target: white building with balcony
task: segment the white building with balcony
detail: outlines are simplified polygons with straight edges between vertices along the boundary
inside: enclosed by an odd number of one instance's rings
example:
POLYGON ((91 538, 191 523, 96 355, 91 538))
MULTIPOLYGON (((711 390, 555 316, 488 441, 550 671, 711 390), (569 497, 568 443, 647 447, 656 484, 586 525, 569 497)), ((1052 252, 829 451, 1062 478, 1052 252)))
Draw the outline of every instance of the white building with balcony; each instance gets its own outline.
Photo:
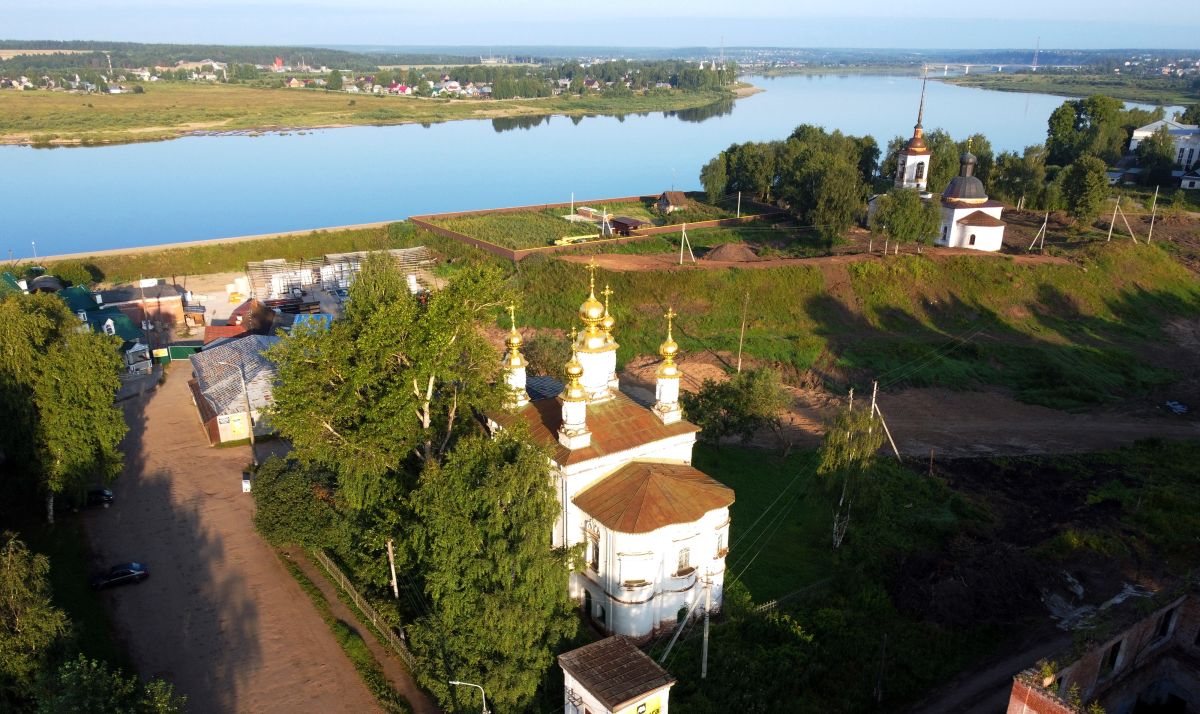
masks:
POLYGON ((1172 140, 1175 150, 1174 163, 1186 171, 1200 165, 1200 126, 1192 124, 1183 124, 1172 120, 1162 119, 1134 130, 1129 143, 1129 151, 1134 153, 1141 142, 1155 134, 1159 130, 1165 128, 1172 140))
POLYGON ((667 338, 660 347, 662 362, 657 371, 656 401, 652 408, 642 406, 620 391, 616 370, 616 344, 612 334, 615 323, 606 306, 597 300, 593 288, 579 311, 585 326, 573 340, 573 356, 567 365, 565 386, 545 377, 526 379, 521 339, 513 321, 503 362, 512 395, 507 410, 487 417, 493 431, 524 422, 533 440, 552 448, 554 477, 560 512, 551 541, 555 547, 583 545, 585 562, 570 577, 570 594, 596 625, 606 632, 641 639, 677 623, 683 612, 701 613, 707 595, 715 612, 721 607, 733 491, 690 465, 698 427, 683 419, 678 399, 681 374, 674 361, 679 349, 670 332, 674 311, 668 311, 667 338))

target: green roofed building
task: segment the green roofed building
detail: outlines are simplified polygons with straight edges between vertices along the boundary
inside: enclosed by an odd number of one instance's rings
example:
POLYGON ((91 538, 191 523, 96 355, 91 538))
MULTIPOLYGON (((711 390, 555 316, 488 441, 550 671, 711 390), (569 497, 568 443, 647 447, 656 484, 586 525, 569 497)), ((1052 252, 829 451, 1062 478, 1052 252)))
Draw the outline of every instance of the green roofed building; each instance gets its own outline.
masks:
POLYGON ((25 292, 17 278, 11 272, 0 272, 0 297, 13 292, 20 293, 25 292))

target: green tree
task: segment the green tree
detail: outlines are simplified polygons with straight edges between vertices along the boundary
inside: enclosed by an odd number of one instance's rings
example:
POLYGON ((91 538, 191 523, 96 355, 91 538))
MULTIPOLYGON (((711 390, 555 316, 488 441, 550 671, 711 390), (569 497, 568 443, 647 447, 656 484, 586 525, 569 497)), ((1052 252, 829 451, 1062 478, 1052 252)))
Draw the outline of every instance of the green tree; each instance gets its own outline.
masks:
POLYGON ((117 447, 126 429, 121 411, 112 404, 122 366, 115 338, 77 330, 79 323, 57 296, 12 294, 0 301, 0 410, 5 429, 0 431, 0 453, 15 476, 14 489, 28 494, 38 489, 46 499, 48 519, 52 522, 54 497, 63 493, 80 495, 91 482, 112 480, 119 472, 122 459, 117 447))
POLYGON ((1046 146, 1049 153, 1048 163, 1065 166, 1072 163, 1085 154, 1091 154, 1109 162, 1115 162, 1124 152, 1132 126, 1137 125, 1145 119, 1145 115, 1126 111, 1121 101, 1102 95, 1094 95, 1084 99, 1068 100, 1051 114, 1049 120, 1046 146))
POLYGON ((1042 145, 1028 146, 1020 156, 1014 152, 1003 152, 997 158, 992 187, 996 192, 1019 208, 1024 208, 1027 204, 1034 207, 1049 208, 1042 205, 1042 196, 1045 190, 1047 175, 1045 160, 1046 153, 1042 145))
POLYGON ((701 427, 700 439, 719 445, 723 437, 737 436, 745 443, 759 430, 770 429, 778 435, 781 426, 779 412, 790 404, 791 398, 783 388, 778 372, 768 368, 746 370, 732 375, 729 379, 720 382, 707 378, 696 393, 681 393, 681 403, 689 419, 701 427))
POLYGON ((498 406, 503 396, 494 379, 499 369, 499 357, 480 329, 481 321, 503 303, 500 274, 493 269, 469 268, 455 275, 444 288, 420 299, 411 294, 401 271, 387 257, 370 257, 352 286, 345 316, 326 331, 297 332, 271 349, 279 377, 270 418, 283 436, 291 440, 300 461, 325 468, 337 475, 339 492, 352 509, 362 509, 403 492, 403 475, 419 472, 419 462, 436 460, 463 430, 473 428, 472 414, 498 406))
POLYGON ((87 658, 81 654, 76 659, 65 662, 57 670, 45 696, 39 701, 38 714, 58 714, 62 712, 86 712, 90 714, 177 714, 184 711, 187 698, 175 695, 171 686, 161 680, 155 680, 143 687, 135 676, 126 676, 118 670, 112 670, 103 662, 87 658))
POLYGON ((1103 161, 1093 156, 1087 155, 1080 158, 1064 171, 1062 189, 1068 212, 1078 220, 1090 223, 1095 219, 1108 196, 1107 167, 1103 161))
POLYGON ((50 564, 46 556, 30 552, 14 533, 5 531, 0 549, 0 705, 16 709, 22 701, 29 701, 34 694, 39 674, 46 668, 52 647, 69 631, 69 622, 65 614, 53 605, 47 578, 50 564))
POLYGON ((429 461, 410 500, 415 519, 409 545, 421 573, 431 612, 410 629, 410 640, 419 659, 419 680, 450 710, 461 711, 475 694, 448 687, 447 680, 458 679, 480 683, 499 711, 522 711, 531 701, 547 670, 553 665, 556 645, 575 634, 578 622, 567 594, 569 552, 548 545, 558 514, 548 453, 529 444, 523 433, 505 431, 492 438, 480 434, 460 440, 442 464, 429 461))
POLYGON ((870 485, 867 477, 885 437, 882 426, 871 409, 860 406, 857 412, 850 408, 838 414, 828 428, 820 452, 820 462, 816 472, 825 479, 828 490, 838 494, 835 506, 832 534, 832 546, 836 549, 842 545, 850 524, 853 503, 870 485))
POLYGON ((728 179, 726 167, 726 152, 722 152, 702 167, 700 174, 700 180, 705 192, 707 200, 711 203, 715 203, 724 197, 728 179))
POLYGON ((929 191, 935 194, 939 194, 943 192, 952 179, 960 173, 961 155, 960 143, 955 141, 948 133, 940 129, 936 129, 925 134, 926 144, 930 151, 930 155, 927 186, 929 191))
POLYGON ((550 331, 541 331, 526 342, 523 351, 527 364, 527 373, 531 375, 557 375, 561 373, 563 367, 570 358, 572 350, 570 338, 550 331))
POLYGON ((885 235, 889 240, 896 242, 925 244, 936 237, 941 218, 940 212, 935 202, 922 200, 918 191, 911 189, 894 189, 878 199, 879 205, 872 218, 871 225, 872 231, 885 235))
POLYGON ((1195 103, 1186 108, 1185 111, 1178 115, 1178 122, 1185 124, 1200 124, 1200 103, 1195 103))
POLYGON ((255 528, 271 543, 279 547, 294 544, 310 548, 323 548, 333 545, 340 519, 334 504, 334 481, 330 474, 305 466, 294 460, 287 460, 275 457, 263 464, 256 473, 253 494, 256 506, 254 517, 255 528))
POLYGON ((343 89, 343 79, 342 75, 338 70, 334 69, 330 73, 327 81, 326 88, 332 91, 337 91, 343 89))
POLYGON ((815 173, 814 205, 807 215, 809 223, 815 226, 818 233, 830 249, 853 224, 862 211, 865 189, 858 167, 840 157, 830 157, 827 162, 821 163, 815 173))
POLYGON ((65 493, 79 498, 93 482, 109 483, 119 475, 124 460, 117 447, 128 429, 122 411, 114 405, 113 399, 120 386, 121 359, 116 349, 116 338, 71 330, 53 343, 39 361, 39 377, 34 386, 34 401, 38 414, 35 440, 43 486, 46 492, 48 521, 53 522, 53 502, 56 495, 65 493))
POLYGON ((1143 171, 1140 177, 1142 185, 1161 185, 1168 182, 1172 182, 1172 172, 1176 165, 1176 152, 1174 142, 1168 128, 1164 125, 1139 143, 1136 150, 1138 164, 1143 171))

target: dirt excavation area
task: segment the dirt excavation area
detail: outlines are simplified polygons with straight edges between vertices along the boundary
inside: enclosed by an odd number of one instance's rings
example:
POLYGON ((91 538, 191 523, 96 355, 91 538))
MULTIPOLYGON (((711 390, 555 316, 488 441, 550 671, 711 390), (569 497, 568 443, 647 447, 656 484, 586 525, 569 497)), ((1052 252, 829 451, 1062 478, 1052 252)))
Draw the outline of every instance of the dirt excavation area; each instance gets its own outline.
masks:
POLYGON ((111 508, 89 514, 87 529, 97 570, 119 562, 144 562, 152 575, 143 583, 102 592, 120 638, 142 677, 163 677, 188 698, 189 712, 368 712, 380 710, 307 596, 253 529, 251 495, 242 492, 240 474, 250 457, 248 447, 211 448, 204 437, 186 384, 191 370, 184 364, 172 367, 160 388, 123 404, 130 430, 123 447, 126 457, 125 471, 114 486, 115 502, 111 508))
MULTIPOLYGON (((1023 403, 1000 391, 956 391, 939 388, 911 388, 881 393, 877 400, 898 449, 908 456, 948 458, 1081 453, 1105 450, 1150 438, 1200 439, 1200 422, 1191 415, 1179 416, 1164 410, 1114 408, 1084 413, 1074 413, 1023 403)), ((787 387, 794 401, 782 415, 782 434, 763 432, 751 443, 766 448, 816 448, 822 441, 826 424, 846 402, 845 395, 834 395, 821 387, 787 387)), ((727 356, 703 353, 684 356, 679 363, 685 377, 681 386, 686 392, 698 390, 705 379, 720 380, 727 379, 723 364, 731 363, 727 356)), ((630 361, 622 375, 622 389, 653 402, 655 359, 643 357, 630 361)), ((856 400, 870 397, 858 394, 856 400)))

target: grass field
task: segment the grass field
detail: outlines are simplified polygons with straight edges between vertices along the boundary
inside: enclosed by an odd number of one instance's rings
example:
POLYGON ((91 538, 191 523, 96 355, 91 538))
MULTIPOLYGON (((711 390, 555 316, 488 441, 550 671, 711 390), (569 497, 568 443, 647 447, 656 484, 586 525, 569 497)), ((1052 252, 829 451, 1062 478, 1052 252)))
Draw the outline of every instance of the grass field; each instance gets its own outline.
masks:
MULTIPOLYGON (((553 244, 555 240, 570 236, 588 235, 597 236, 599 228, 596 224, 567 221, 562 218, 571 211, 565 207, 559 208, 501 213, 483 213, 465 216, 436 218, 429 221, 435 225, 499 246, 515 249, 540 247, 553 244)), ((598 211, 606 211, 611 216, 622 216, 640 219, 656 225, 673 224, 730 218, 736 214, 726 199, 719 205, 708 204, 693 198, 687 209, 664 216, 655 209, 653 198, 637 202, 597 203, 588 206, 598 211)), ((756 207, 748 203, 741 215, 755 215, 756 207)))
POLYGON ((695 108, 730 99, 730 92, 676 92, 624 98, 588 97, 561 97, 523 100, 458 100, 366 95, 295 89, 267 89, 225 84, 161 82, 146 84, 143 94, 93 95, 46 91, 0 92, 0 143, 31 143, 36 145, 114 143, 168 139, 199 131, 244 131, 310 128, 349 125, 381 125, 560 114, 618 114, 695 108))
POLYGON ((1200 93, 1188 87, 1188 80, 1125 77, 1114 75, 1039 73, 997 73, 993 74, 978 74, 936 79, 947 83, 992 90, 1051 94, 1072 97, 1084 97, 1101 94, 1126 101, 1162 105, 1188 105, 1200 101, 1200 93))

